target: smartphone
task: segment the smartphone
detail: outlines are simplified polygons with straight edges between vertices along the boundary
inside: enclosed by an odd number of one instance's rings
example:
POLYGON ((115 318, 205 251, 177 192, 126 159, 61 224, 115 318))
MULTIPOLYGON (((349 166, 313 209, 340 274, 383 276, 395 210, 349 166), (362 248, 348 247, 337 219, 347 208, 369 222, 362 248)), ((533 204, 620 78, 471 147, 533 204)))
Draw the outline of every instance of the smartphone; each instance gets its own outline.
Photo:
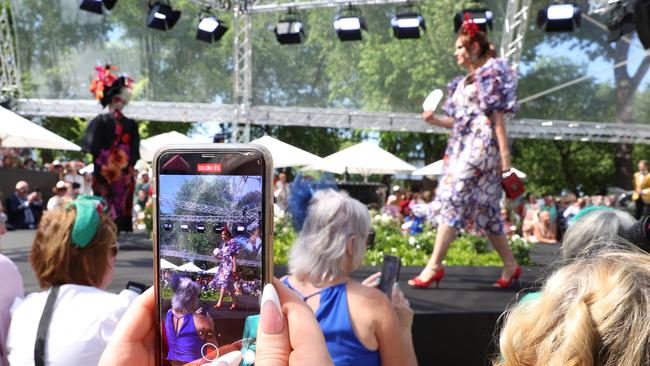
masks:
POLYGON ((400 257, 384 254, 384 259, 380 278, 379 289, 385 293, 390 297, 392 294, 392 290, 394 285, 399 279, 399 275, 401 264, 400 257))
POLYGON ((157 332, 157 365, 204 364, 241 353, 241 362, 229 360, 228 364, 254 365, 257 328, 259 318, 261 293, 264 285, 272 280, 272 161, 269 152, 261 146, 250 144, 198 144, 178 146, 169 146, 158 151, 154 157, 154 259, 157 332))

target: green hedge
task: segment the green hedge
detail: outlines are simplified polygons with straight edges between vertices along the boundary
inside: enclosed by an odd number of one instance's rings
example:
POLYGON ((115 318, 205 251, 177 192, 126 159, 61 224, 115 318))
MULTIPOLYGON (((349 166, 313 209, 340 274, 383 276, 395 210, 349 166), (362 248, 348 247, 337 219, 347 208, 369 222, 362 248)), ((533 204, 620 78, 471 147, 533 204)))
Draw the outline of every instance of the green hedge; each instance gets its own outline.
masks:
MULTIPOLYGON (((424 266, 430 257, 435 240, 436 230, 427 224, 424 229, 423 233, 414 236, 402 235, 398 221, 376 215, 373 219, 373 225, 376 235, 375 242, 372 248, 368 249, 364 261, 366 265, 378 265, 382 263, 384 253, 400 256, 403 266, 424 266)), ((502 261, 496 252, 491 250, 486 238, 466 234, 462 234, 450 246, 443 264, 449 266, 503 266, 502 261)), ((296 237, 296 234, 287 219, 276 219, 274 238, 274 263, 279 264, 286 264, 289 250, 296 237)), ((519 264, 524 265, 531 264, 529 255, 532 245, 519 238, 510 239, 510 246, 519 264)))

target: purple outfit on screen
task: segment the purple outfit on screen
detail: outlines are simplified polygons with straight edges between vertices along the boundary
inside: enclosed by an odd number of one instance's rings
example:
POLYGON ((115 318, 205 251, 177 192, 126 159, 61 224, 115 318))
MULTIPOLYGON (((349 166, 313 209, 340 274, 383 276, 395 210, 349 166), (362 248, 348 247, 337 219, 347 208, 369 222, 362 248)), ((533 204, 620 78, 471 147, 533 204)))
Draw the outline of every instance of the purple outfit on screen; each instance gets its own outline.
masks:
POLYGON ((202 358, 201 349, 205 342, 197 335, 192 313, 188 313, 177 319, 182 319, 182 323, 178 331, 174 331, 174 315, 170 309, 167 314, 165 324, 165 329, 169 352, 168 350, 167 360, 173 360, 185 362, 190 362, 202 358))
POLYGON ((479 234, 500 235, 504 233, 499 204, 502 195, 500 167, 501 161, 494 123, 488 117, 494 112, 514 113, 516 109, 516 90, 517 80, 506 60, 493 58, 477 69, 472 82, 467 82, 467 78, 457 77, 448 86, 448 96, 443 107, 445 114, 453 118, 454 122, 445 153, 443 166, 435 199, 431 204, 430 216, 436 224, 444 224, 457 229, 465 229, 479 234))
POLYGON ((235 266, 234 257, 240 253, 241 245, 236 239, 232 238, 222 246, 219 250, 214 252, 215 256, 219 261, 219 268, 214 280, 218 288, 225 288, 231 291, 234 287, 235 277, 233 270, 235 266))

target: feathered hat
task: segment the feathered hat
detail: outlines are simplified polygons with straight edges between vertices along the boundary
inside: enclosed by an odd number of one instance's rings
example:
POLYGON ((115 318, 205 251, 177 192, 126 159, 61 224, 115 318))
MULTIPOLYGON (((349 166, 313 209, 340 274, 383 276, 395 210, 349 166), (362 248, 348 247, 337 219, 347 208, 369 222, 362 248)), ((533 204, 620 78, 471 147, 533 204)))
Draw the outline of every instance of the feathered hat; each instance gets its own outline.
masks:
POLYGON ((96 74, 95 78, 91 81, 91 85, 90 90, 97 100, 99 100, 102 106, 105 107, 111 102, 112 98, 120 93, 121 89, 125 87, 131 88, 134 82, 131 78, 123 76, 118 76, 113 72, 117 72, 118 67, 113 65, 107 64, 108 65, 95 67, 96 74))

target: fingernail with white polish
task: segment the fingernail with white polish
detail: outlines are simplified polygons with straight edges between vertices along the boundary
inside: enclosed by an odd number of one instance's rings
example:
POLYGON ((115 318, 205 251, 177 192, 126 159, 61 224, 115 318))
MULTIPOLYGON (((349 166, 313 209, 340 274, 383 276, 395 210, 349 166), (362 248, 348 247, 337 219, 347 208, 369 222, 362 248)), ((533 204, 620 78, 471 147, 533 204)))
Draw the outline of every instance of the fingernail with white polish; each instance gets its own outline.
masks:
POLYGON ((267 284, 264 288, 261 301, 262 306, 261 308, 260 319, 262 331, 267 334, 277 334, 283 331, 284 322, 281 310, 281 306, 277 292, 272 284, 267 284))
POLYGON ((212 362, 211 365, 216 366, 238 366, 242 360, 242 354, 241 352, 237 350, 226 354, 220 357, 212 362))

